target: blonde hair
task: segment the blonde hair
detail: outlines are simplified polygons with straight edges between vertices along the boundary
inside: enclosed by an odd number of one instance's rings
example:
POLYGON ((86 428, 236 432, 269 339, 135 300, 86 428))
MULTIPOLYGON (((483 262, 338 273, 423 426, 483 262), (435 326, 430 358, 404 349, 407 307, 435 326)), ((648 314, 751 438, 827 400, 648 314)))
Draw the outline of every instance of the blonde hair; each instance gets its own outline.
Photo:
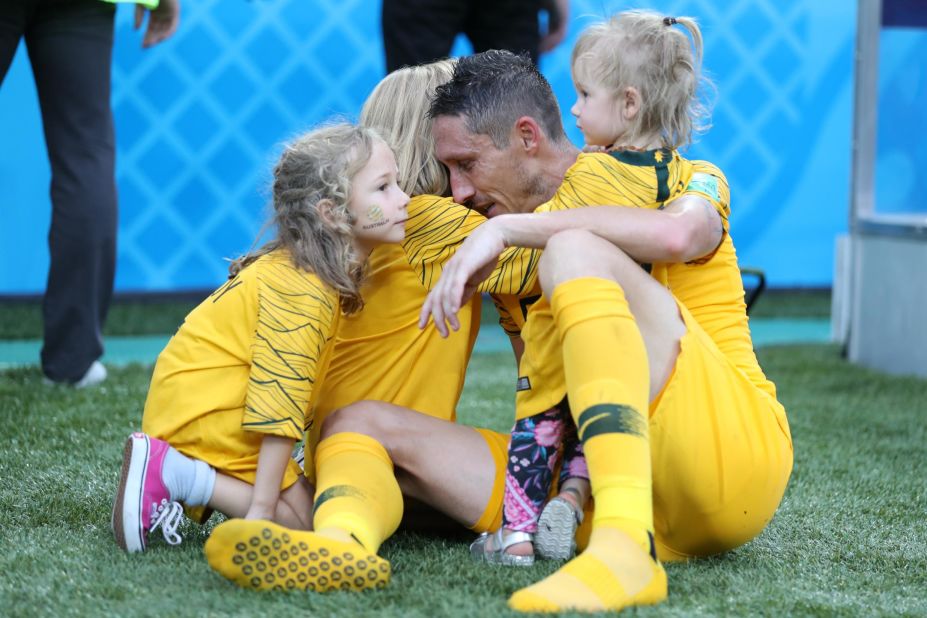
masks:
POLYGON ((347 313, 356 312, 363 307, 360 289, 365 269, 365 261, 357 255, 354 246, 353 218, 348 207, 354 177, 369 161, 376 140, 381 139, 373 129, 343 123, 320 127, 299 137, 286 145, 273 171, 273 217, 267 224, 276 226, 277 238, 233 261, 229 268, 230 278, 262 256, 278 249, 287 249, 296 267, 312 272, 339 294, 342 310, 347 313))
POLYGON ((433 139, 431 133, 432 119, 427 115, 436 87, 451 79, 456 60, 442 60, 428 64, 398 69, 385 77, 368 97, 361 111, 360 123, 377 130, 392 148, 396 156, 401 190, 411 195, 447 195, 449 191, 449 180, 447 171, 435 157, 433 139))
POLYGON ((663 147, 676 148, 691 143, 695 135, 710 127, 710 113, 708 107, 698 96, 700 88, 711 88, 711 83, 700 74, 703 46, 701 32, 695 20, 689 17, 664 17, 652 11, 634 10, 613 15, 607 22, 591 26, 580 36, 572 52, 571 65, 575 81, 601 85, 617 95, 630 86, 640 91, 642 101, 640 111, 633 120, 629 134, 620 137, 627 141, 658 134, 663 147), (691 40, 681 31, 672 26, 681 25, 691 35, 691 40))

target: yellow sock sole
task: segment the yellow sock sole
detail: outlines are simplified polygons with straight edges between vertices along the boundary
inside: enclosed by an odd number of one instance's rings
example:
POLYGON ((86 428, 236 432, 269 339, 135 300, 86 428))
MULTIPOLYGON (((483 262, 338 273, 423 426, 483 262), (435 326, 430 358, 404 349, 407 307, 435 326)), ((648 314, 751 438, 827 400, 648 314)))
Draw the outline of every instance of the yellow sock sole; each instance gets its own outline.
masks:
MULTIPOLYGON (((549 591, 541 592, 529 587, 515 592, 508 600, 508 606, 515 611, 533 613, 557 613, 568 611, 591 613, 606 611, 619 611, 634 606, 643 606, 659 604, 667 598, 667 581, 665 572, 661 566, 657 565, 652 579, 643 589, 633 596, 625 597, 619 601, 603 602, 602 598, 584 590, 584 594, 551 595, 549 591)), ((581 583, 575 579, 572 584, 581 583)))
POLYGON ((627 607, 658 604, 667 598, 667 577, 662 565, 641 548, 631 537, 619 530, 602 527, 594 530, 590 544, 585 552, 542 581, 513 593, 508 602, 509 607, 519 612, 559 612, 567 610, 582 612, 619 611, 627 607))
POLYGON ((358 591, 383 588, 389 583, 391 569, 389 562, 367 551, 358 544, 340 541, 309 532, 291 530, 267 521, 232 519, 216 527, 204 547, 207 560, 211 567, 224 577, 242 587, 257 590, 308 590, 318 592, 341 590, 358 591))

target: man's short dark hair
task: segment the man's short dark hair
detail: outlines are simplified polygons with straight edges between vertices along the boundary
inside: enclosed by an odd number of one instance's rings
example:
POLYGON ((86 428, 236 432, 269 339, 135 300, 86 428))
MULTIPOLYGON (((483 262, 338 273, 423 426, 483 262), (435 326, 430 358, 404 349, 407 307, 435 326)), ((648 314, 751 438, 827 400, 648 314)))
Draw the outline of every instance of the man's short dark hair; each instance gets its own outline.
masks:
POLYGON ((437 88, 429 112, 430 117, 461 116, 472 133, 488 135, 497 149, 508 147, 510 133, 517 119, 523 116, 533 117, 550 140, 558 143, 566 140, 558 105, 549 83, 527 55, 519 55, 503 50, 491 50, 459 59, 455 67, 452 79, 437 88))

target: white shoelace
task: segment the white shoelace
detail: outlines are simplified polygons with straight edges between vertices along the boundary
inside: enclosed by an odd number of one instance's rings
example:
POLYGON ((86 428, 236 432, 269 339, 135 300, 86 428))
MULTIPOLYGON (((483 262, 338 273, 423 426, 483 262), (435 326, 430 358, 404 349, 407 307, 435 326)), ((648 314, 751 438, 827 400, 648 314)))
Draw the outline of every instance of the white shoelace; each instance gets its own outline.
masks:
POLYGON ((154 531, 160 525, 163 537, 168 544, 173 545, 178 545, 182 542, 182 538, 178 532, 178 529, 183 517, 183 508, 179 502, 169 502, 165 499, 162 499, 161 503, 156 505, 152 505, 153 509, 149 533, 154 531))

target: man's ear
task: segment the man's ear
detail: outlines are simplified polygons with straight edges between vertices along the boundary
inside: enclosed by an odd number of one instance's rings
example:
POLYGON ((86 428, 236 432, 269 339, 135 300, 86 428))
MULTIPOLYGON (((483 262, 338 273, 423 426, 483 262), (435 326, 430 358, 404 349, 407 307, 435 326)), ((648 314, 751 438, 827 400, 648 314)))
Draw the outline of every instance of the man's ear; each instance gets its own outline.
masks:
POLYGON ((517 147, 524 150, 527 154, 534 154, 540 147, 543 137, 543 133, 536 119, 530 116, 522 116, 515 122, 513 133, 513 138, 516 142, 517 147))
POLYGON ((619 102, 621 107, 621 112, 625 121, 630 121, 634 119, 640 111, 642 102, 642 98, 639 90, 633 87, 627 87, 624 92, 624 95, 619 102))

